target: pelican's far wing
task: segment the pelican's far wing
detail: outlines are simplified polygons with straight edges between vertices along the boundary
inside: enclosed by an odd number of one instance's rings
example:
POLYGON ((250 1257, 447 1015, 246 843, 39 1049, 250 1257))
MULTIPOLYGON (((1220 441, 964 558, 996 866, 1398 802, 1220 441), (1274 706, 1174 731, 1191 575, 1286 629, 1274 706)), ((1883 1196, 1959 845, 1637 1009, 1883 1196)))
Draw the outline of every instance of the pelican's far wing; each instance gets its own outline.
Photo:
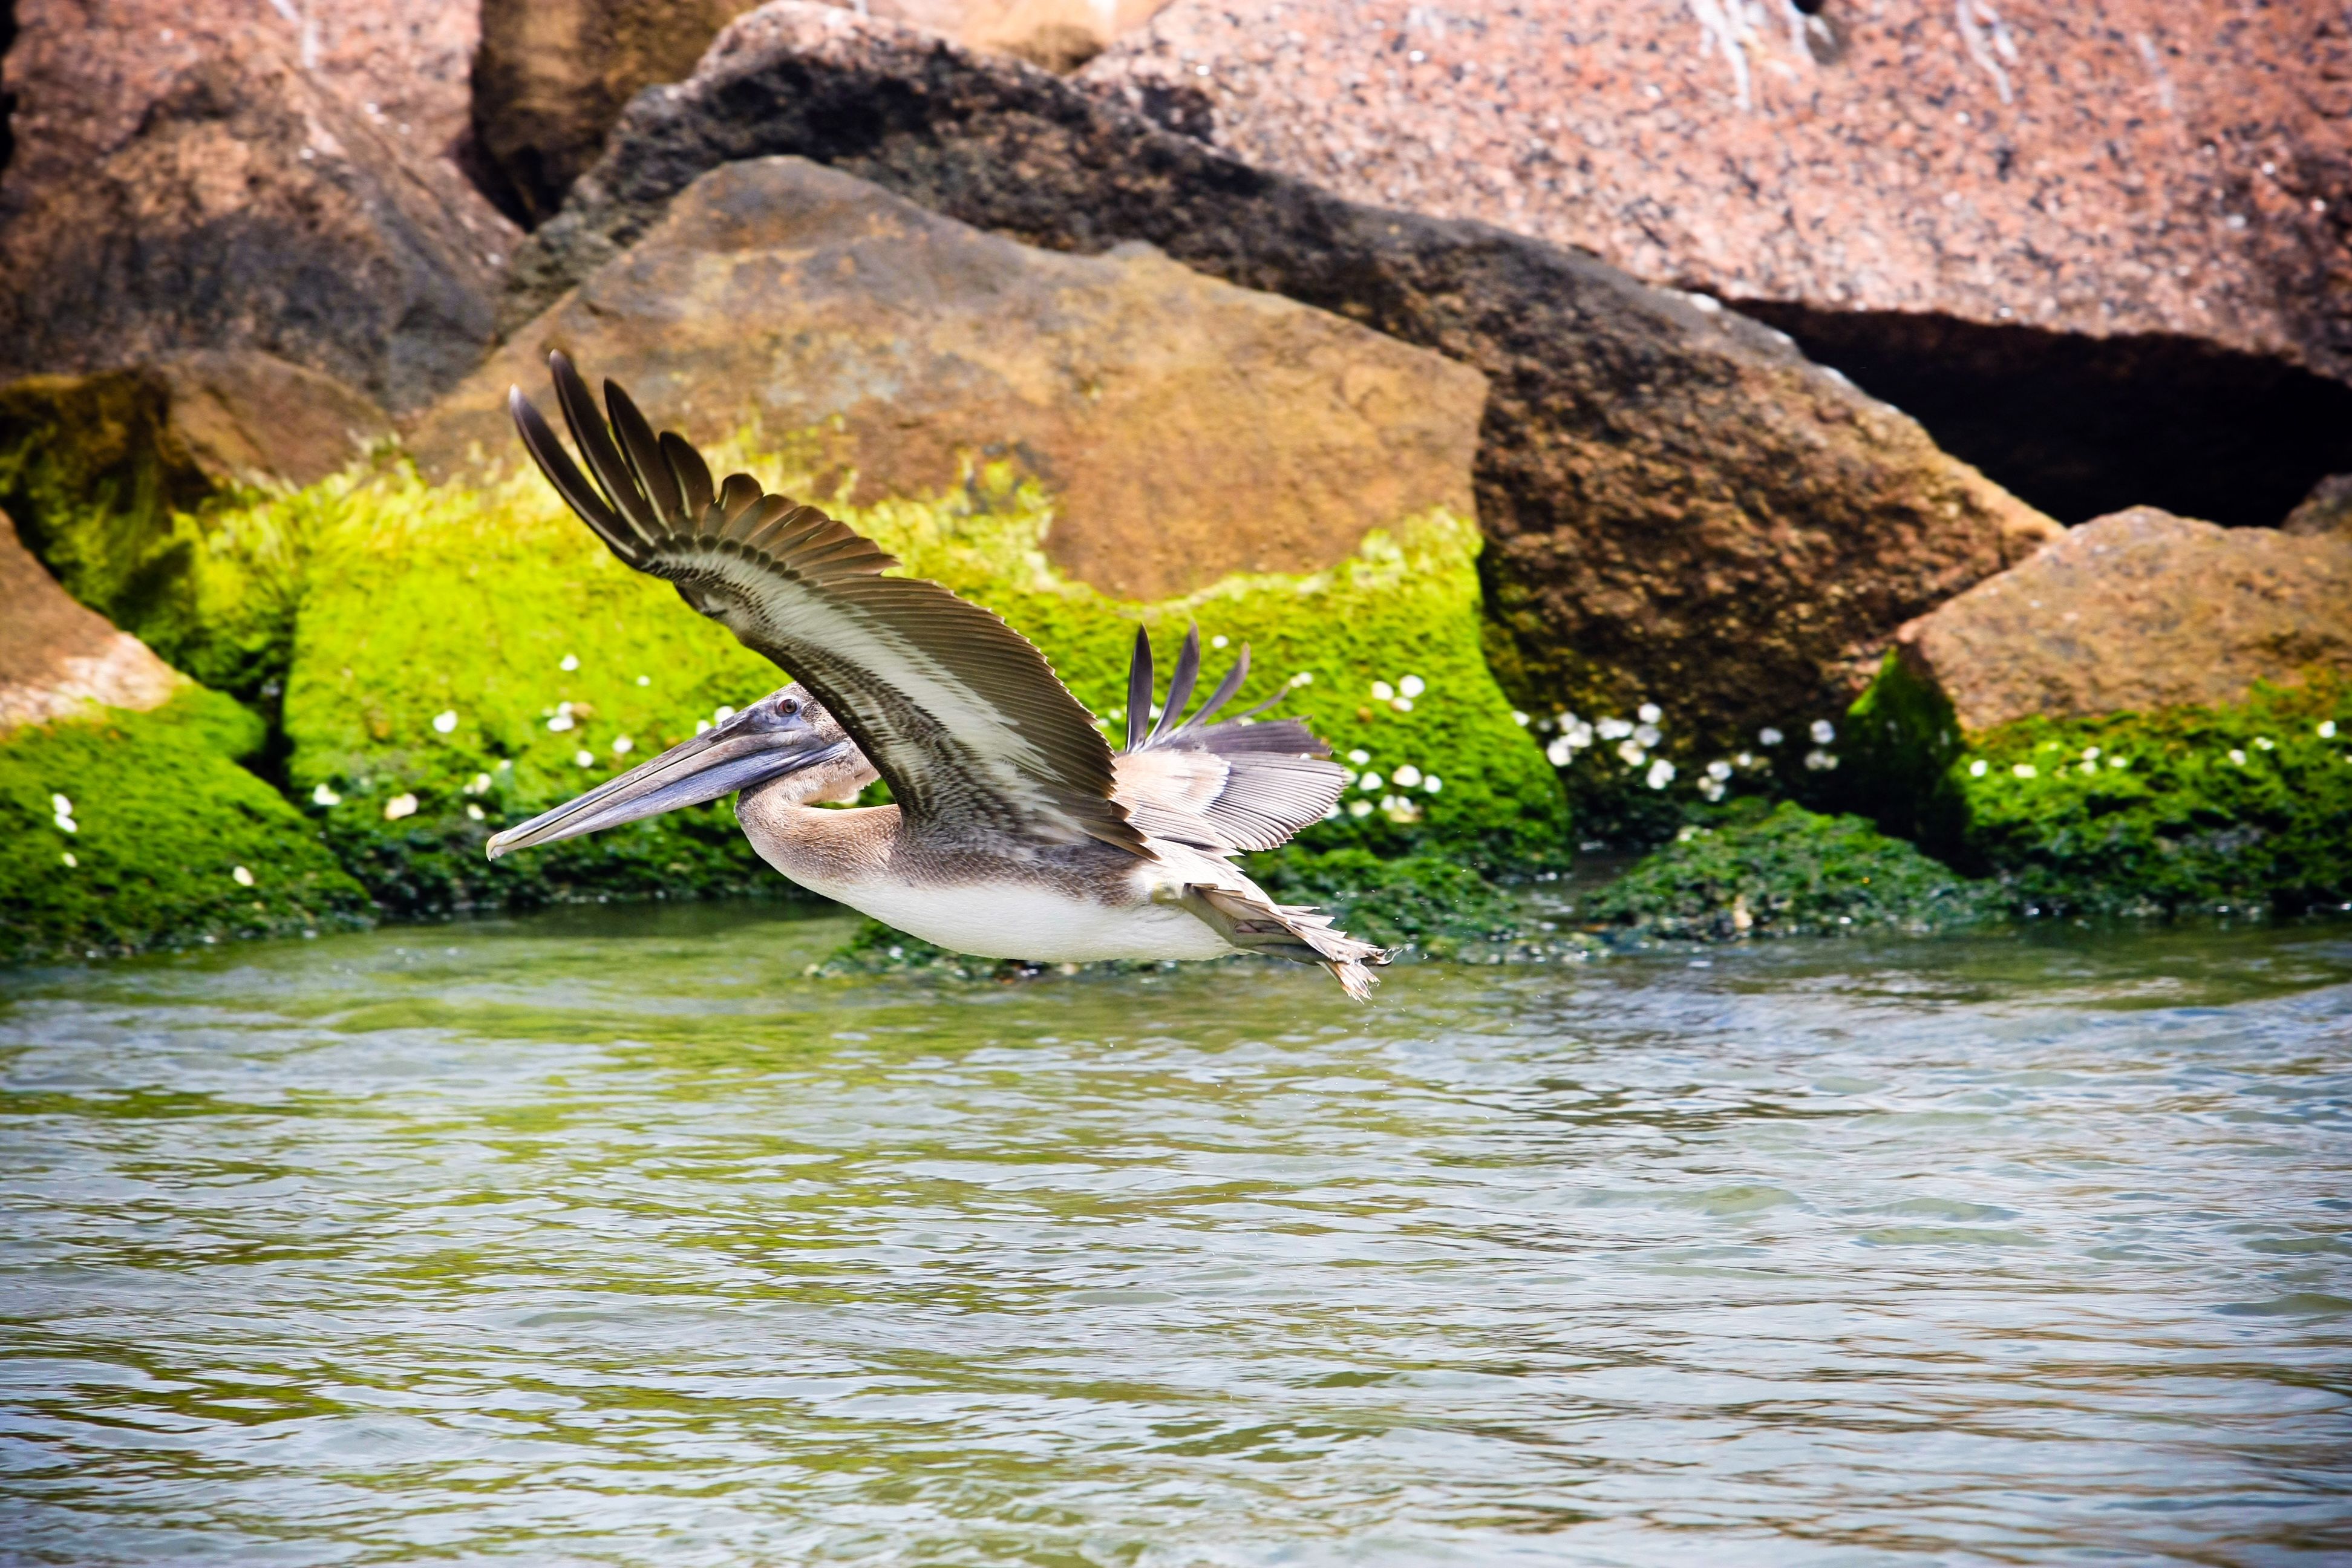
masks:
POLYGON ((1223 855, 1276 847, 1331 810, 1348 784, 1349 772, 1328 760, 1328 749, 1296 719, 1252 723, 1255 712, 1221 723, 1209 722, 1239 689, 1249 670, 1249 649, 1245 644, 1233 668, 1198 712, 1185 715, 1200 665, 1199 632, 1188 632, 1157 724, 1146 729, 1152 691, 1152 657, 1148 635, 1139 629, 1130 673, 1129 745, 1114 759, 1118 796, 1137 826, 1150 835, 1223 855))
POLYGON ((625 564, 674 584, 684 599, 799 679, 839 721, 882 776, 910 822, 948 826, 979 836, 1076 842, 1090 838, 1148 857, 1143 837, 1117 800, 1110 748, 1037 648, 992 613, 925 579, 882 575, 896 559, 824 512, 768 492, 742 473, 716 485, 698 451, 676 433, 656 434, 623 390, 606 382, 609 423, 568 359, 557 353, 549 358, 560 405, 588 471, 584 474, 519 387, 509 402, 526 447, 555 489, 625 564))

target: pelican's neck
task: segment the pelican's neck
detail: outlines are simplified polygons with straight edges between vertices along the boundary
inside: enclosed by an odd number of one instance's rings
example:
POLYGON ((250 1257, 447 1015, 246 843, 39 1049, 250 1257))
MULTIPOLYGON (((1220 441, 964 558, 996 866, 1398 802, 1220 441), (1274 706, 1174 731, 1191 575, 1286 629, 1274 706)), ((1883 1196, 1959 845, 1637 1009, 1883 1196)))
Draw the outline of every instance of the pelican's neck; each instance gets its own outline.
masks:
POLYGON ((764 861, 784 876, 814 890, 838 897, 860 884, 888 875, 904 825, 897 805, 831 809, 806 802, 831 797, 822 790, 805 787, 797 774, 743 792, 737 803, 737 816, 746 837, 764 861))

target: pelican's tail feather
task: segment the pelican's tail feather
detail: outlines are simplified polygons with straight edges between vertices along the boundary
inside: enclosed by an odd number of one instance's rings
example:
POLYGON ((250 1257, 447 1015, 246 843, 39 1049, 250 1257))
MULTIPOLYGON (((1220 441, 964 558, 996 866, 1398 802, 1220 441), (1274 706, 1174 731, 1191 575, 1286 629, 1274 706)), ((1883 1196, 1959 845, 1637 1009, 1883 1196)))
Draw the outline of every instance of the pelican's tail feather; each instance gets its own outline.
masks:
POLYGON ((1184 906, 1214 929, 1236 949, 1326 966, 1353 1000, 1367 1001, 1378 978, 1371 970, 1390 963, 1396 952, 1338 931, 1330 918, 1311 908, 1282 905, 1234 889, 1194 883, 1184 889, 1184 906))

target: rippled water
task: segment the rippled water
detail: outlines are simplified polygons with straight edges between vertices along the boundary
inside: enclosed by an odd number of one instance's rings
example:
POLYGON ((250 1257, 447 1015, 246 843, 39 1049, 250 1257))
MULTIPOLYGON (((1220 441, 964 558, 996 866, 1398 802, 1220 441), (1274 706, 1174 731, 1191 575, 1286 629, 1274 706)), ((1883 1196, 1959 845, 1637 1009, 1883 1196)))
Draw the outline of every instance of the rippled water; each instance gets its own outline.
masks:
POLYGON ((570 912, 511 923, 385 932, 0 979, 0 1561, 40 1563, 1750 1563, 2023 1561, 2318 1562, 2349 1552, 2347 1340, 2352 1338, 2352 927, 1755 947, 1553 968, 1397 970, 1370 1010, 1308 972, 1227 968, 972 988, 799 978, 845 927, 756 908, 570 912))

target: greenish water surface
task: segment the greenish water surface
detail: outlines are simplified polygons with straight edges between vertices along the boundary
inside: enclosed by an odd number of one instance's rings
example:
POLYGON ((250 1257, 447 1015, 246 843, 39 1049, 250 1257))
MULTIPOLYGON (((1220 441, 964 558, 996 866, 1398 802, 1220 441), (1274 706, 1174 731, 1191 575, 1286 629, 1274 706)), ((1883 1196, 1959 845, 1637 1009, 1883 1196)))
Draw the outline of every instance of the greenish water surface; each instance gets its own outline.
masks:
POLYGON ((2352 926, 1773 943, 1548 965, 1398 968, 1368 1009, 1312 972, 1239 966, 985 984, 803 977, 848 924, 756 905, 584 910, 0 975, 0 1561, 11 1563, 1378 1564, 2344 1562, 2352 1551, 2352 926))

